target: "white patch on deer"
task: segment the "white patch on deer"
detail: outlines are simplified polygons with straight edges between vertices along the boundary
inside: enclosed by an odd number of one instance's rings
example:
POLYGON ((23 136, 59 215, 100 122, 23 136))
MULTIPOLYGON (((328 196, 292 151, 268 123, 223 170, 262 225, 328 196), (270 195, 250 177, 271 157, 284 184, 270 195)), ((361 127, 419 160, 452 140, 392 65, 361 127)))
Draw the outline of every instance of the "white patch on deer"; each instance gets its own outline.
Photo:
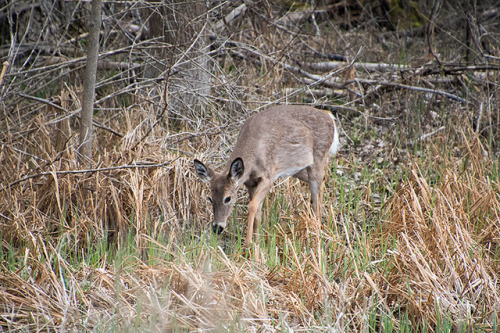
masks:
POLYGON ((340 147, 339 137, 338 130, 336 125, 335 120, 332 114, 329 114, 332 119, 332 121, 334 125, 334 131, 335 129, 333 141, 329 149, 329 153, 331 156, 335 156, 336 154, 336 153, 340 147))
POLYGON ((311 165, 312 165, 312 163, 305 166, 290 168, 286 169, 282 171, 274 177, 273 181, 275 181, 279 178, 285 178, 290 177, 296 174, 300 171, 306 168, 311 165))

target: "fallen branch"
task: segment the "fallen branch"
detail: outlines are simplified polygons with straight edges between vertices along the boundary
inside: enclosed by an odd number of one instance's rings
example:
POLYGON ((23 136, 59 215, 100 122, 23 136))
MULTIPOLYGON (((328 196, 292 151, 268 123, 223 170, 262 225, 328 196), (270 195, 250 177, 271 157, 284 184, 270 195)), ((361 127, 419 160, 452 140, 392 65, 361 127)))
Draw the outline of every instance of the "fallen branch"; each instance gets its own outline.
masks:
POLYGON ((373 85, 378 85, 364 96, 365 98, 376 91, 382 87, 393 87, 403 89, 413 90, 418 91, 435 94, 441 95, 449 98, 455 100, 468 104, 472 104, 471 102, 466 100, 462 98, 447 92, 435 89, 423 88, 424 87, 413 86, 397 83, 392 82, 371 80, 361 79, 354 79, 345 83, 351 83, 355 82, 357 83, 373 85))
POLYGON ((220 31, 225 25, 229 25, 235 20, 239 17, 244 14, 247 9, 247 7, 245 3, 244 3, 234 9, 227 15, 222 19, 215 24, 215 28, 216 32, 220 31))
MULTIPOLYGON (((410 66, 397 64, 379 63, 354 62, 352 65, 357 71, 378 72, 384 72, 398 70, 406 70, 410 68, 410 66)), ((347 66, 345 61, 323 61, 325 62, 309 63, 303 65, 313 70, 325 71, 329 71, 334 70, 338 68, 347 66)))
POLYGON ((461 75, 467 72, 477 72, 496 71, 500 71, 500 65, 489 64, 481 65, 472 65, 450 64, 443 64, 443 66, 424 67, 416 71, 415 73, 422 76, 439 74, 443 75, 461 75))
MULTIPOLYGON (((346 90, 358 96, 362 96, 348 87, 353 83, 377 86, 364 95, 363 98, 367 97, 383 87, 393 87, 403 89, 418 91, 440 95, 463 103, 472 104, 471 102, 453 94, 441 90, 414 86, 388 81, 381 81, 369 79, 356 79, 347 81, 340 83, 333 82, 331 78, 350 66, 359 66, 359 68, 368 67, 373 71, 377 69, 389 71, 391 68, 405 70, 409 69, 401 66, 390 64, 364 63, 356 63, 355 60, 348 64, 344 62, 325 62, 322 64, 329 64, 327 68, 337 69, 325 75, 314 74, 306 71, 299 67, 293 66, 264 54, 258 50, 251 47, 249 45, 237 43, 239 48, 252 54, 258 58, 268 61, 294 73, 298 74, 302 76, 302 81, 308 84, 308 88, 319 85, 329 88, 346 90), (339 67, 342 63, 344 67, 339 67)), ((454 69, 455 71, 464 70, 484 70, 496 68, 498 66, 462 66, 454 69)), ((247 58, 239 52, 238 52, 238 56, 247 58)))
MULTIPOLYGON (((300 93, 316 98, 321 98, 329 96, 341 96, 346 94, 345 90, 336 90, 329 88, 310 88, 308 87, 304 89, 304 87, 299 87, 301 88, 286 88, 285 87, 284 92, 286 96, 292 96, 297 94, 300 93)), ((308 80, 309 84, 315 82, 312 80, 308 80)))

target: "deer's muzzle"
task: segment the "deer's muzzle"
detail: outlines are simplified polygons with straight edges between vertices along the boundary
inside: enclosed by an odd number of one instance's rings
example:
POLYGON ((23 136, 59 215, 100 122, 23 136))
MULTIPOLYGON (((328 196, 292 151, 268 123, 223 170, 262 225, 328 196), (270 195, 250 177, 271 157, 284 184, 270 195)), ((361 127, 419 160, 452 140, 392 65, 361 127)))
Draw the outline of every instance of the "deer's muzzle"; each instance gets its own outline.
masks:
POLYGON ((212 231, 217 234, 221 234, 224 230, 225 226, 225 223, 213 223, 212 227, 212 231))

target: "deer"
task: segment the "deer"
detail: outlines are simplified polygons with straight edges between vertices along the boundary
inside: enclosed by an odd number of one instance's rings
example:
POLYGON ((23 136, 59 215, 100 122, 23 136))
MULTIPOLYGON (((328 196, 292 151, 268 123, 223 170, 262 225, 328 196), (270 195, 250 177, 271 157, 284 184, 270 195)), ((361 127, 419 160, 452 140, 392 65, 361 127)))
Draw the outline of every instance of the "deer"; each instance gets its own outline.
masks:
POLYGON ((321 207, 324 181, 330 157, 335 155, 339 147, 339 136, 334 117, 330 112, 303 105, 278 105, 257 113, 246 120, 241 128, 233 150, 223 171, 219 174, 198 159, 193 160, 195 172, 199 178, 210 186, 211 195, 208 199, 212 206, 214 219, 212 223, 213 233, 221 234, 227 226, 227 220, 236 202, 238 190, 244 185, 248 192, 250 200, 247 209, 247 231, 244 246, 249 247, 254 235, 258 241, 258 228, 261 218, 261 210, 263 201, 277 179, 292 176, 309 184, 312 208, 316 218, 321 219, 321 207))

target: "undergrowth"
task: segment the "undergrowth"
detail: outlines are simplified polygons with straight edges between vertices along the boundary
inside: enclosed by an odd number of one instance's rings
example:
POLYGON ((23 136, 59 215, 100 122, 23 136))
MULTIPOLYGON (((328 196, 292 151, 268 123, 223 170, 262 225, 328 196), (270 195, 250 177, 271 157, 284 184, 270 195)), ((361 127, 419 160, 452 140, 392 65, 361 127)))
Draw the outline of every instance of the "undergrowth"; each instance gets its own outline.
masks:
POLYGON ((473 131, 464 134, 459 158, 450 155, 446 140, 441 136, 408 163, 408 168, 399 171, 385 168, 369 169, 354 155, 341 154, 332 165, 325 191, 322 224, 312 218, 305 185, 292 179, 279 182, 265 201, 260 241, 249 249, 243 249, 245 197, 240 198, 226 233, 219 236, 211 233, 204 222, 210 220, 210 212, 201 186, 191 171, 191 159, 178 155, 165 155, 172 163, 161 169, 95 173, 85 177, 53 174, 43 182, 32 182, 27 186, 14 186, 2 198, 2 211, 5 216, 1 251, 2 325, 5 330, 38 330, 42 328, 105 331, 220 330, 245 331, 251 328, 272 331, 276 330, 319 329, 383 331, 493 331, 497 325, 500 300, 498 281, 499 261, 500 200, 497 162, 484 157, 484 147, 473 131), (162 213, 151 208, 163 204, 162 213))
MULTIPOLYGON (((454 30, 461 18, 447 3, 433 31, 379 27, 374 16, 366 26, 355 20, 344 29, 325 12, 347 21, 329 4, 314 17, 290 5, 275 10, 280 1, 267 8, 241 1, 222 3, 211 11, 223 24, 210 41, 210 94, 183 85, 184 63, 202 67, 188 51, 167 61, 158 51, 159 36, 142 41, 142 29, 142 14, 128 3, 108 2, 104 51, 109 57, 100 65, 119 66, 120 70, 100 71, 95 118, 98 127, 92 165, 84 171, 77 161, 81 84, 78 69, 83 58, 72 54, 84 41, 80 30, 52 29, 65 32, 53 40, 66 47, 47 52, 51 34, 39 33, 38 43, 10 41, 5 53, 18 55, 4 78, 0 100, 0 330, 5 331, 179 332, 190 331, 279 332, 318 331, 345 332, 496 332, 500 318, 500 184, 498 82, 497 48, 498 12, 480 5, 483 20, 475 26, 484 39, 472 47, 454 30), (279 180, 265 200, 259 241, 243 249, 247 195, 242 191, 223 235, 212 234, 209 227, 212 215, 207 199, 208 189, 192 171, 192 158, 201 158, 221 168, 244 119, 266 106, 279 103, 300 103, 328 109, 338 118, 342 146, 337 157, 331 161, 324 193, 321 222, 312 217, 307 186, 295 179, 279 180), (341 65, 325 69, 325 57, 341 51, 347 55, 341 65), (161 79, 144 76, 150 63, 167 69, 161 79), (228 13, 245 6, 247 11, 233 16, 233 23, 223 22, 228 13), (469 67, 459 62, 464 52, 475 52, 469 67), (473 48, 490 44, 489 57, 473 48), (31 55, 32 45, 44 45, 31 55), (426 54, 435 47, 442 54, 426 54)), ((4 17, 34 16, 48 5, 16 7, 13 1, 4 17)), ((133 2, 157 12, 168 2, 133 2)), ((21 30, 15 36, 37 37, 21 30)), ((186 44, 173 45, 180 53, 186 44)))

